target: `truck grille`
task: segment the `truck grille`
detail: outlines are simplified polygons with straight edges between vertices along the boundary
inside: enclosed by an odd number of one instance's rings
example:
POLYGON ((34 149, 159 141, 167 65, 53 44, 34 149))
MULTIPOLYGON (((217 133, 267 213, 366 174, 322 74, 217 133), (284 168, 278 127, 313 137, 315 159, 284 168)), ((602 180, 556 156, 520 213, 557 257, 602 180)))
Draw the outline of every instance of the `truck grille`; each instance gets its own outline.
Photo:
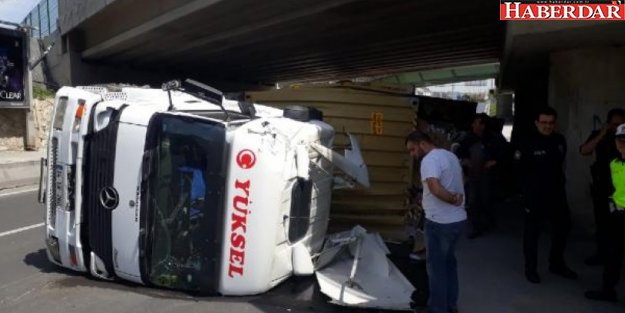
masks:
POLYGON ((86 143, 85 151, 87 163, 85 169, 85 180, 83 210, 86 214, 89 242, 91 249, 105 264, 108 273, 113 273, 112 240, 112 210, 105 208, 99 200, 100 192, 106 187, 113 186, 114 182, 115 158, 117 132, 119 123, 118 118, 121 111, 115 111, 111 117, 111 121, 105 128, 98 132, 89 134, 85 139, 86 143))
POLYGON ((55 229, 56 223, 56 216, 57 206, 59 203, 57 188, 57 183, 62 183, 57 181, 56 169, 58 157, 58 139, 55 137, 53 137, 51 143, 51 152, 49 156, 48 175, 51 179, 51 183, 49 189, 50 195, 49 199, 48 225, 55 229))

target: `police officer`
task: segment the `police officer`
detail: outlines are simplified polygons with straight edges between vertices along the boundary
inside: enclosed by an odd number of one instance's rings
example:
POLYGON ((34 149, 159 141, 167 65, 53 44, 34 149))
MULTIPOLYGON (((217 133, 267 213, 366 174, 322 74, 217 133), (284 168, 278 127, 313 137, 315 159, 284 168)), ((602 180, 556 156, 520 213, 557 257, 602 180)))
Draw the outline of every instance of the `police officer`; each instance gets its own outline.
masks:
POLYGON ((588 265, 594 265, 602 263, 605 252, 605 246, 610 240, 607 234, 607 225, 609 217, 609 203, 608 199, 613 192, 612 182, 610 176, 610 162, 620 156, 615 145, 615 130, 620 124, 625 123, 625 110, 618 108, 614 108, 609 111, 607 117, 607 122, 601 129, 592 132, 584 144, 580 146, 579 153, 586 156, 595 153, 595 161, 591 167, 592 182, 591 191, 593 203, 595 221, 597 252, 584 261, 588 265))
POLYGON ((611 178, 614 189, 610 202, 610 210, 607 221, 607 236, 609 239, 609 244, 605 245, 603 281, 602 289, 585 292, 585 296, 590 299, 608 301, 616 301, 616 296, 615 287, 619 280, 625 248, 625 124, 621 124, 617 129, 615 135, 615 144, 619 154, 617 158, 613 159, 610 163, 610 168, 611 178))
POLYGON ((484 231, 494 226, 495 220, 493 209, 493 195, 492 172, 496 165, 498 156, 494 138, 487 129, 487 124, 491 118, 483 112, 474 116, 471 126, 471 132, 461 141, 457 154, 460 159, 468 177, 468 199, 467 197, 469 219, 471 227, 468 237, 470 239, 476 238, 482 235, 484 231))
POLYGON ((564 137, 554 131, 557 115, 553 108, 545 107, 538 112, 535 121, 536 131, 519 146, 518 156, 522 167, 521 178, 526 208, 523 244, 525 260, 525 271, 526 279, 532 283, 540 283, 540 277, 537 271, 537 256, 538 242, 543 222, 548 219, 553 226, 552 241, 549 263, 549 270, 553 273, 569 279, 576 279, 578 275, 565 264, 563 256, 571 223, 569 210, 565 192, 565 176, 563 167, 566 153, 566 143, 564 137))

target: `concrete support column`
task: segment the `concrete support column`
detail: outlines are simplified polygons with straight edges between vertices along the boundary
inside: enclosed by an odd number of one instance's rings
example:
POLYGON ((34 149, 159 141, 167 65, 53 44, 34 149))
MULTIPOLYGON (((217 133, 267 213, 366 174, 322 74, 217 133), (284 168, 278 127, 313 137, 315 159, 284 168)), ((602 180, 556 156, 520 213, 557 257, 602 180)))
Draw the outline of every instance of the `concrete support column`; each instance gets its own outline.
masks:
POLYGON ((515 95, 514 102, 515 112, 514 126, 511 140, 514 146, 519 140, 527 137, 535 128, 534 121, 537 109, 548 105, 548 98, 549 65, 547 56, 535 56, 537 57, 528 58, 520 62, 519 70, 515 78, 515 95))
MULTIPOLYGON (((32 69, 27 68, 26 78, 25 93, 25 101, 27 101, 29 109, 25 110, 24 116, 25 118, 25 131, 24 146, 25 150, 37 150, 36 141, 36 134, 35 125, 32 112, 33 100, 34 99, 33 94, 32 69)), ((31 53, 29 53, 29 58, 26 60, 30 60, 31 53)))
POLYGON ((25 125, 25 140, 24 144, 25 150, 33 151, 38 149, 37 144, 37 133, 35 127, 35 123, 32 112, 32 108, 24 111, 25 119, 26 120, 25 125))
POLYGON ((606 122, 606 114, 612 108, 616 107, 625 108, 625 47, 597 47, 564 51, 553 53, 550 58, 549 99, 549 104, 559 111, 559 129, 567 139, 569 148, 567 158, 567 185, 570 205, 579 222, 585 224, 590 230, 593 226, 592 208, 589 185, 591 181, 589 168, 595 157, 584 157, 579 154, 578 147, 583 144, 591 132, 606 122))
POLYGON ((498 94, 496 97, 496 116, 499 118, 509 119, 513 117, 513 96, 510 92, 505 94, 498 94))

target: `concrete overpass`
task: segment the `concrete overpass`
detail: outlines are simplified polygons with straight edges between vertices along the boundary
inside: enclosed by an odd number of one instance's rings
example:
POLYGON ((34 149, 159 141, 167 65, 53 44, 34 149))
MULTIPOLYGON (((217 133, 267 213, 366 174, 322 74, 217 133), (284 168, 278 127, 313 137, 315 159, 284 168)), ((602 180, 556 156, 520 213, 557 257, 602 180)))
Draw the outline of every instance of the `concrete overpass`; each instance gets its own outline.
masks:
MULTIPOLYGON (((46 62, 57 84, 85 84, 115 81, 156 84, 173 77, 191 77, 227 90, 237 91, 281 82, 349 79, 411 72, 410 79, 422 79, 429 70, 462 66, 499 63, 496 75, 501 91, 515 93, 515 140, 521 140, 533 126, 533 113, 536 107, 550 105, 560 111, 560 128, 569 141, 568 167, 570 200, 578 215, 590 215, 588 164, 593 160, 579 156, 577 149, 591 130, 598 127, 610 107, 625 105, 625 47, 625 22, 499 22, 498 3, 489 0, 453 1, 423 0, 297 0, 254 1, 250 0, 60 0, 60 42, 46 62)), ((450 80, 459 76, 450 71, 450 80)))
POLYGON ((119 71, 150 73, 146 75, 127 75, 132 80, 160 79, 165 76, 193 77, 208 82, 234 84, 272 84, 279 81, 332 80, 406 72, 430 68, 498 62, 504 43, 504 24, 497 20, 498 5, 488 0, 463 1, 413 0, 378 1, 374 0, 275 0, 271 1, 237 0, 60 0, 59 5, 63 53, 70 55, 72 68, 69 80, 73 83, 89 83, 108 79, 111 71, 119 81, 119 71))

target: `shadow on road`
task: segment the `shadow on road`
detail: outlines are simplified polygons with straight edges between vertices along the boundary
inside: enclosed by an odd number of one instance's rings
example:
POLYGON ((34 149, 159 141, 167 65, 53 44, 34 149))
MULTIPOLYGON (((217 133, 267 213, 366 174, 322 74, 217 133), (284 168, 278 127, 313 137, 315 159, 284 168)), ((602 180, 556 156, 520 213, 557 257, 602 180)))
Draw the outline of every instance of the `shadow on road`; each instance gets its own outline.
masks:
POLYGON ((86 273, 75 272, 56 265, 48 260, 45 249, 41 249, 24 256, 23 263, 28 266, 36 268, 43 273, 56 275, 52 283, 54 287, 70 290, 82 287, 91 287, 125 292, 129 292, 160 299, 181 300, 187 300, 195 302, 211 302, 215 301, 237 303, 245 302, 253 305, 264 311, 271 312, 281 308, 285 310, 306 311, 336 312, 343 308, 329 304, 321 297, 314 277, 293 277, 265 294, 255 296, 237 297, 206 296, 155 287, 149 287, 118 279, 114 281, 104 281, 95 278, 86 273))
POLYGON ((26 265, 37 268, 44 273, 62 273, 65 275, 77 276, 81 274, 68 270, 58 266, 49 261, 47 257, 45 248, 40 250, 28 254, 24 257, 23 261, 26 265))
POLYGON ((48 260, 45 249, 41 249, 37 251, 27 254, 23 260, 24 264, 39 269, 42 273, 59 274, 58 279, 54 281, 54 285, 61 288, 92 287, 111 289, 115 290, 135 292, 140 294, 157 298, 174 299, 196 299, 195 295, 191 295, 180 292, 155 288, 148 287, 123 280, 107 281, 97 279, 86 273, 82 273, 69 270, 52 263, 48 260))
MULTIPOLYGON (((159 299, 182 300, 203 303, 217 302, 226 303, 248 303, 265 312, 275 312, 279 311, 290 312, 346 312, 350 313, 369 312, 390 312, 392 311, 348 308, 328 303, 329 299, 320 292, 315 276, 291 277, 266 293, 254 296, 233 297, 207 296, 141 285, 119 279, 112 281, 103 281, 90 276, 86 273, 81 273, 69 270, 56 265, 48 260, 45 249, 41 249, 24 256, 23 263, 28 266, 36 268, 43 273, 52 275, 52 284, 53 288, 65 289, 70 292, 82 287, 88 287, 133 293, 159 299)), ((411 266, 407 263, 397 267, 411 266)), ((402 255, 404 250, 398 249, 402 255)))

